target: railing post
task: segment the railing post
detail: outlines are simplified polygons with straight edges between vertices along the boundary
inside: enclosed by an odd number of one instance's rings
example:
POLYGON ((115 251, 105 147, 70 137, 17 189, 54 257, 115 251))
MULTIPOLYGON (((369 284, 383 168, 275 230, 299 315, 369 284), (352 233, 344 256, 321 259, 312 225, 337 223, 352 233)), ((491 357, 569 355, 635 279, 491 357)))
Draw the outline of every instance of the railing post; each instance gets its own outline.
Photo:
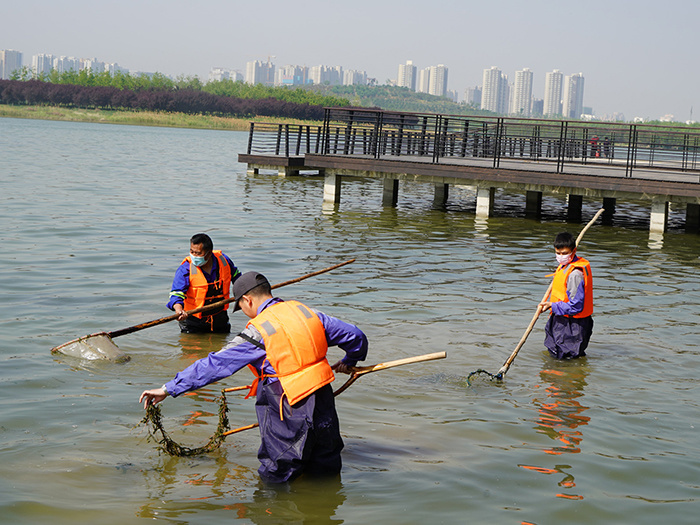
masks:
POLYGON ((557 155, 557 166, 556 173, 563 173, 564 159, 564 155, 565 151, 563 146, 566 140, 568 129, 568 121, 562 121, 560 131, 560 135, 558 148, 557 155))
POLYGON ((377 111, 375 114, 375 126, 373 135, 371 143, 371 148, 372 154, 374 158, 379 158, 381 153, 381 136, 383 125, 383 112, 377 111))
POLYGON ((432 163, 438 163, 442 124, 442 115, 436 115, 435 124, 435 134, 433 142, 433 148, 432 163))
POLYGON ((329 153, 329 149, 330 131, 329 129, 330 115, 331 108, 326 108, 324 116, 323 129, 321 137, 321 154, 324 155, 329 153))
POLYGON ((636 157, 636 125, 631 124, 629 130, 628 147, 626 164, 625 177, 631 177, 636 157))
POLYGON ((289 124, 285 124, 285 140, 284 144, 285 148, 285 157, 289 157, 289 124))
POLYGON ((500 165, 501 151, 502 147, 501 143, 503 138, 503 134, 504 126, 503 118, 498 118, 496 124, 496 141, 494 145, 493 160, 493 168, 498 168, 500 165))
POLYGON ((279 157, 281 144, 281 139, 283 124, 278 124, 278 128, 276 140, 275 155, 279 157))
POLYGON ((249 137, 248 142, 247 153, 249 156, 252 152, 252 148, 254 131, 254 122, 251 122, 250 124, 249 137))

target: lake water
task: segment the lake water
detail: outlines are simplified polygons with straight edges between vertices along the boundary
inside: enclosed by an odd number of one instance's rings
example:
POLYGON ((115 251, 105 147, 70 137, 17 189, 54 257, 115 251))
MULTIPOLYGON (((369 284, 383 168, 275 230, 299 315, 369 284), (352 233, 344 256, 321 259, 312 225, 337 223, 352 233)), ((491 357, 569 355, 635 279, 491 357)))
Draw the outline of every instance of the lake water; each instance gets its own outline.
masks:
MULTIPOLYGON (((580 231, 581 224, 566 224, 565 202, 545 195, 542 222, 523 218, 523 195, 497 193, 494 218, 475 220, 473 192, 455 187, 445 210, 432 210, 432 186, 402 183, 397 208, 381 208, 381 183, 355 180, 345 185, 339 208, 322 210, 323 178, 248 175, 236 156, 246 148, 246 133, 0 119, 0 280, 3 284, 0 308, 0 522, 9 524, 240 523, 535 523, 696 523, 700 497, 700 336, 700 235, 682 233, 676 217, 664 238, 648 238, 648 210, 637 203, 618 202, 616 223, 589 229, 579 251, 592 261, 596 296, 595 332, 586 358, 565 363, 552 360, 543 348, 542 318, 501 383, 477 377, 468 385, 465 377, 479 367, 496 372, 515 348, 548 284, 555 263, 550 241, 560 230, 580 231), (219 450, 204 457, 172 458, 160 452, 139 423, 144 413, 137 399, 144 388, 161 385, 190 363, 225 344, 226 336, 184 336, 173 322, 114 339, 133 358, 126 365, 51 355, 50 348, 82 335, 123 328, 163 316, 174 270, 188 251, 189 236, 205 230, 243 271, 259 270, 278 283, 354 257, 358 261, 346 267, 278 290, 282 298, 295 298, 359 326, 370 336, 369 364, 445 350, 449 358, 370 374, 357 381, 337 402, 345 444, 342 476, 332 483, 303 479, 279 489, 261 485, 257 475, 257 429, 230 436, 219 450)), ((251 376, 243 370, 224 382, 161 404, 167 429, 184 445, 204 444, 216 426, 216 398, 223 387, 247 384, 251 376)), ((229 394, 231 426, 255 422, 253 401, 229 394)), ((584 218, 593 215, 601 203, 584 202, 584 218)), ((232 315, 232 326, 243 327, 244 315, 232 315)))

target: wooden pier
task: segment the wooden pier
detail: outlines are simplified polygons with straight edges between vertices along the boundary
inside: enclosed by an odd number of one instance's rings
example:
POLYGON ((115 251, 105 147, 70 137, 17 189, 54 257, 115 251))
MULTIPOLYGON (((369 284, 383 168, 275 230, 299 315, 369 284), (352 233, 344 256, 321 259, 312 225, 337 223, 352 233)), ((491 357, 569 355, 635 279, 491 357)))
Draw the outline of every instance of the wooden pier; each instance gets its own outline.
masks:
POLYGON ((434 204, 445 205, 451 184, 475 187, 477 216, 488 217, 492 211, 496 188, 525 194, 525 215, 539 216, 543 195, 567 196, 569 220, 580 221, 583 199, 599 201, 605 209, 608 220, 613 216, 617 199, 650 202, 650 232, 661 233, 666 230, 670 204, 686 206, 686 231, 699 232, 700 226, 700 129, 630 124, 510 118, 473 117, 389 112, 356 108, 327 108, 323 126, 251 123, 247 153, 237 156, 253 173, 263 169, 274 169, 281 175, 291 175, 306 171, 315 171, 325 175, 323 202, 336 204, 340 202, 343 176, 370 178, 382 181, 382 204, 395 207, 398 199, 398 183, 402 180, 434 184, 434 204))

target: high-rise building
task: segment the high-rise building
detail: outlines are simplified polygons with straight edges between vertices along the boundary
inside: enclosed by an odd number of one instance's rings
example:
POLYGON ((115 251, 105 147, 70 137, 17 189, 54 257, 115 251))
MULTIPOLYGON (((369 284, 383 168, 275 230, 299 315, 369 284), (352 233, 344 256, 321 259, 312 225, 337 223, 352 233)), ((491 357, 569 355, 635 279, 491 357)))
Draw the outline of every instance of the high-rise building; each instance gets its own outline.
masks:
POLYGON ((561 105, 563 75, 560 71, 555 69, 551 72, 546 73, 545 78, 544 104, 543 111, 544 116, 550 117, 562 114, 561 105))
POLYGON ((430 84, 430 68, 421 69, 418 73, 418 77, 417 82, 416 91, 420 93, 428 93, 429 88, 430 84))
POLYGON ((417 67, 413 65, 413 61, 409 60, 404 64, 400 64, 398 67, 397 86, 402 87, 408 87, 412 91, 416 91, 417 67))
POLYGON ((215 67, 210 70, 208 77, 208 81, 222 81, 226 80, 237 81, 243 81, 243 75, 238 71, 225 68, 215 67))
POLYGON ((447 93, 448 75, 448 68, 441 64, 429 67, 430 73, 428 88, 428 93, 432 95, 445 97, 447 93))
POLYGON ((48 75, 53 68, 53 64, 55 57, 50 54, 37 54, 32 57, 32 71, 34 76, 36 77, 40 75, 48 75))
POLYGON ((367 76, 366 71, 349 70, 345 70, 343 76, 343 85, 367 85, 367 76))
POLYGON ((533 82, 533 72, 527 67, 520 71, 516 71, 513 91, 512 102, 510 109, 510 114, 527 117, 531 115, 532 94, 533 82))
POLYGON ((0 50, 0 79, 9 79, 15 71, 22 69, 22 53, 14 50, 0 50))
POLYGON ((343 68, 340 66, 334 66, 332 67, 328 66, 320 65, 311 67, 309 71, 309 79, 316 85, 342 85, 343 81, 343 68))
POLYGON ((76 72, 80 70, 80 60, 73 57, 60 56, 54 59, 54 63, 53 68, 57 70, 60 74, 61 73, 72 71, 76 72))
POLYGON ((562 113, 565 118, 570 118, 579 119, 584 112, 583 107, 584 78, 582 73, 569 75, 565 77, 563 93, 563 111, 562 113))
POLYGON ((470 87, 465 90, 465 99, 466 103, 475 107, 481 107, 482 93, 482 89, 479 85, 474 87, 470 87))
POLYGON ((485 69, 483 73, 483 80, 481 102, 481 109, 491 111, 500 114, 506 114, 508 110, 508 104, 510 96, 510 91, 507 76, 502 73, 497 67, 494 66, 489 69, 485 69))
POLYGON ((267 86, 271 86, 274 84, 275 76, 275 66, 270 61, 264 62, 255 60, 257 61, 246 62, 246 67, 245 82, 249 84, 262 84, 267 86))
POLYGON ((309 79, 309 68, 305 66, 291 65, 287 65, 277 69, 275 75, 275 86, 283 86, 304 85, 310 82, 309 79))

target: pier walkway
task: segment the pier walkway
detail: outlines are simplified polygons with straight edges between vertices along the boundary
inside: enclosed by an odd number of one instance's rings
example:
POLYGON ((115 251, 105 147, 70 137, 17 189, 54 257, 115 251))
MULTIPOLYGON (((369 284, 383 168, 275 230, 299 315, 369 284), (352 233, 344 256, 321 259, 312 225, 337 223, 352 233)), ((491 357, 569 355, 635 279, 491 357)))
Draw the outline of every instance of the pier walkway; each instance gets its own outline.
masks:
POLYGON ((316 171, 325 175, 324 202, 340 203, 342 177, 374 178, 382 181, 382 203, 388 206, 397 205, 399 180, 429 183, 435 186, 434 201, 436 206, 445 205, 451 184, 475 187, 477 216, 488 216, 491 212, 497 187, 525 194, 525 215, 539 216, 543 195, 567 196, 569 220, 580 220, 583 199, 601 201, 609 220, 614 212, 617 199, 648 201, 650 206, 650 231, 658 233, 666 230, 670 204, 685 207, 687 231, 698 232, 700 225, 700 128, 613 123, 494 117, 479 117, 389 112, 362 108, 326 108, 324 123, 320 126, 251 123, 247 152, 238 156, 239 162, 247 163, 249 171, 272 169, 283 175, 298 174, 303 171, 316 171))

